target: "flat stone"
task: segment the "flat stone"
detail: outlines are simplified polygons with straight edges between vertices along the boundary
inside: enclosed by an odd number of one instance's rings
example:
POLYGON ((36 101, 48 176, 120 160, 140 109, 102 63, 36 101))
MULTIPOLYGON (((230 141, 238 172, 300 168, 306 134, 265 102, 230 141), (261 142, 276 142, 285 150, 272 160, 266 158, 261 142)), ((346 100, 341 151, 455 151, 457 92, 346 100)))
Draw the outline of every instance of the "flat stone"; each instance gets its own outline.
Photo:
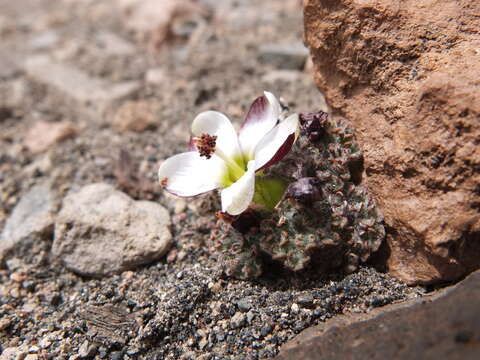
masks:
POLYGON ((124 100, 124 99, 128 98, 136 93, 141 87, 141 83, 137 81, 127 81, 113 84, 105 86, 103 90, 100 95, 99 102, 106 104, 110 104, 116 101, 124 100))
POLYGON ((99 109, 103 109, 115 101, 121 100, 133 94, 140 88, 140 84, 135 81, 131 81, 114 84, 110 84, 104 80, 99 78, 95 78, 78 69, 65 64, 54 62, 48 56, 38 55, 33 57, 28 58, 25 64, 25 70, 30 77, 39 82, 56 89, 65 95, 84 105, 94 105, 99 109))
POLYGON ((273 70, 269 72, 262 76, 262 81, 269 84, 273 84, 277 82, 292 83, 298 81, 299 81, 301 74, 298 70, 273 70))
POLYGON ((80 347, 78 351, 78 354, 81 359, 89 359, 94 357, 97 351, 97 347, 94 345, 90 345, 88 341, 89 340, 85 340, 80 347))
POLYGON ((234 329, 236 329, 242 327, 246 324, 246 314, 239 312, 238 312, 234 314, 235 315, 231 318, 230 323, 231 327, 234 329))
POLYGON ((191 19, 195 19, 208 13, 204 6, 197 2, 190 0, 164 0, 160 2, 157 0, 146 0, 142 1, 130 0, 123 0, 118 2, 118 6, 125 15, 125 24, 127 28, 137 34, 138 37, 148 42, 152 45, 159 45, 166 40, 169 35, 173 32, 172 26, 177 18, 181 18, 185 20, 191 19))
MULTIPOLYGON (((27 85, 25 80, 21 78, 10 81, 7 81, 0 85, 0 108, 3 108, 5 112, 7 110, 12 113, 22 113, 21 105, 25 99, 27 92, 27 85)), ((2 65, 0 59, 0 68, 2 65)))
POLYGON ((57 122, 48 122, 40 121, 32 126, 27 133, 24 140, 24 144, 32 153, 39 153, 45 151, 53 145, 67 139, 76 136, 77 130, 73 123, 67 121, 57 122))
POLYGON ((51 61, 47 56, 40 55, 28 58, 25 64, 25 68, 28 75, 37 81, 53 87, 71 97, 75 100, 82 103, 88 103, 103 95, 103 90, 106 85, 104 81, 90 77, 89 75, 77 69, 70 66, 51 61))
POLYGON ((130 101, 121 105, 117 110, 112 120, 112 126, 120 132, 131 131, 141 132, 150 128, 155 128, 158 122, 154 114, 152 105, 145 101, 130 101))
POLYGON ((132 269, 140 265, 149 263, 162 257, 168 250, 171 244, 170 219, 168 211, 157 203, 146 201, 135 201, 125 194, 116 190, 110 185, 102 183, 97 183, 85 186, 75 193, 70 194, 64 199, 62 208, 55 224, 55 234, 52 252, 67 268, 76 273, 88 276, 99 277, 132 269))
POLYGON ((26 352, 23 350, 19 348, 15 347, 9 347, 4 349, 2 353, 0 355, 0 360, 24 360, 26 356, 26 352))
POLYGON ((100 31, 96 36, 96 41, 98 46, 108 55, 119 56, 123 56, 130 55, 135 53, 135 47, 133 44, 112 32, 106 31, 100 31))
POLYGON ((56 197, 49 183, 44 183, 35 186, 22 197, 7 220, 3 231, 0 237, 0 264, 3 264, 7 257, 13 250, 17 251, 17 256, 21 256, 24 251, 26 253, 32 250, 32 246, 38 241, 46 238, 50 238, 53 232, 54 220, 54 216, 56 208, 56 197))
POLYGON ((280 360, 346 359, 463 359, 477 359, 480 352, 480 314, 478 306, 480 302, 480 270, 458 284, 440 291, 434 295, 376 309, 366 314, 354 314, 338 316, 318 326, 308 329, 284 345, 276 359, 280 360))
POLYGON ((51 48, 58 44, 59 40, 60 40, 58 35, 55 31, 51 30, 49 30, 39 34, 38 34, 31 38, 29 42, 29 45, 32 50, 46 50, 51 48))
POLYGON ((0 50, 0 79, 4 79, 13 77, 16 75, 20 72, 20 68, 18 64, 18 59, 13 55, 5 50, 0 50))
POLYGON ((252 305, 251 300, 247 299, 248 298, 243 298, 238 301, 237 304, 238 309, 243 312, 248 312, 252 307, 252 305))
POLYGON ((147 71, 145 77, 146 82, 149 84, 155 85, 159 85, 166 81, 167 78, 164 69, 160 67, 155 67, 157 68, 152 68, 147 71))
POLYGON ((276 44, 269 44, 260 46, 258 52, 258 57, 261 62, 266 64, 270 64, 280 69, 301 70, 305 64, 310 51, 301 43, 293 42, 294 43, 276 44))

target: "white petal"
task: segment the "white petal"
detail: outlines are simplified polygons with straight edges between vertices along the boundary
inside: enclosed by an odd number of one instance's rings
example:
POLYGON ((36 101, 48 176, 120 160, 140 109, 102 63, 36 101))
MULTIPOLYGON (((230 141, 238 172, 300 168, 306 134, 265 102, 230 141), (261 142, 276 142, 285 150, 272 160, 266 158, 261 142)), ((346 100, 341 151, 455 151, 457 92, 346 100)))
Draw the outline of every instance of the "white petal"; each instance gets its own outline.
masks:
POLYGON ((256 170, 269 166, 276 162, 281 160, 288 152, 296 139, 299 125, 298 116, 297 114, 293 114, 281 122, 265 136, 261 140, 255 149, 255 153, 254 155, 256 166, 256 170))
POLYGON ((235 159, 241 155, 240 147, 239 147, 237 134, 230 120, 222 113, 215 111, 205 111, 196 116, 192 124, 192 132, 195 136, 199 136, 205 134, 213 135, 217 136, 216 143, 216 148, 220 150, 219 154, 223 153, 226 156, 231 159, 235 159))
POLYGON ((231 215, 238 215, 247 209, 253 198, 255 187, 255 161, 251 160, 248 164, 248 170, 240 179, 230 186, 221 191, 221 195, 222 211, 230 214, 231 215))
POLYGON ((261 139, 270 131, 275 127, 281 113, 281 106, 276 97, 271 93, 265 91, 263 96, 256 99, 253 103, 248 113, 240 131, 239 136, 240 145, 244 154, 246 154, 247 158, 252 160, 255 148, 261 139))
POLYGON ((222 186, 222 178, 227 172, 226 162, 214 155, 209 159, 200 156, 197 151, 178 154, 171 157, 166 160, 161 164, 158 174, 161 185, 168 191, 178 196, 186 197, 201 194, 218 188, 222 186))
POLYGON ((275 95, 267 91, 264 91, 264 95, 268 98, 268 100, 271 105, 273 109, 272 111, 276 116, 278 118, 282 112, 282 107, 280 103, 276 97, 275 96, 275 95))

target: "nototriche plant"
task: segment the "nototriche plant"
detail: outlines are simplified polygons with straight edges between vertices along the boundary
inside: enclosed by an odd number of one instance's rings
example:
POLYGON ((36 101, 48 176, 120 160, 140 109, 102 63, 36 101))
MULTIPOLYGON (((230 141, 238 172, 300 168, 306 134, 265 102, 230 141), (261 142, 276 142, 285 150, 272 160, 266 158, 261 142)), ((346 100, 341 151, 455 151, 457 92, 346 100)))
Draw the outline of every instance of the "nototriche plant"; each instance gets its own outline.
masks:
POLYGON ((191 196, 215 189, 221 189, 222 212, 210 239, 221 255, 227 275, 243 279, 258 277, 262 272, 265 254, 294 271, 303 270, 313 259, 325 269, 343 267, 352 272, 378 248, 385 236, 382 216, 377 209, 375 203, 361 183, 362 169, 362 155, 351 128, 345 119, 329 117, 325 112, 294 114, 286 117, 279 102, 272 94, 267 93, 253 102, 238 136, 230 122, 224 115, 214 112, 202 113, 193 121, 191 151, 170 158, 160 167, 159 180, 167 190, 180 196, 191 196))

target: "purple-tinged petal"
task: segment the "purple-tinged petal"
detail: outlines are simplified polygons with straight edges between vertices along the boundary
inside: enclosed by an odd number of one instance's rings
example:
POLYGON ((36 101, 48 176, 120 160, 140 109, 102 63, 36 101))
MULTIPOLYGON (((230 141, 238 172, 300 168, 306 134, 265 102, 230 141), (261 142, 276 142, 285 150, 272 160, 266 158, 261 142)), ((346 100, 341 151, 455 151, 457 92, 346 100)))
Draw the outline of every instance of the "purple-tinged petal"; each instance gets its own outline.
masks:
POLYGON ((252 104, 240 131, 239 136, 240 145, 244 154, 246 155, 247 159, 252 159, 256 146, 263 137, 274 128, 278 121, 282 110, 280 104, 274 95, 269 92, 264 92, 264 95, 256 99, 252 104))
POLYGON ((192 137, 191 135, 189 141, 188 146, 188 150, 189 152, 198 151, 198 149, 195 143, 193 135, 192 137))
POLYGON ((200 156, 198 152, 185 152, 171 157, 164 161, 160 166, 158 174, 161 186, 171 193, 178 196, 184 197, 188 197, 197 195, 222 187, 222 180, 228 170, 225 161, 214 155, 209 159, 200 156))
POLYGON ((255 149, 254 157, 256 164, 256 171, 269 166, 270 166, 279 161, 289 152, 297 136, 299 123, 297 114, 293 114, 281 122, 265 136, 261 140, 255 149))
POLYGON ((272 158, 265 164, 256 170, 261 170, 269 167, 282 160, 288 153, 295 142, 295 135, 291 134, 284 143, 278 150, 272 158))

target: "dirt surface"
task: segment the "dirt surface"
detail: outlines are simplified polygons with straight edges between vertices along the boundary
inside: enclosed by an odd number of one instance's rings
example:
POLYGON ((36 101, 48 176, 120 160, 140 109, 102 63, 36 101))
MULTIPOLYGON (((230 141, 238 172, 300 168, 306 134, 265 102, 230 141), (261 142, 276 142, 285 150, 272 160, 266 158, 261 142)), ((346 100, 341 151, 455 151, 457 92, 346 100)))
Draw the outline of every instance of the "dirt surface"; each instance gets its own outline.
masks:
MULTIPOLYGON (((308 70, 304 70, 305 51, 301 48, 302 28, 301 8, 297 1, 223 1, 222 5, 169 24, 169 36, 156 33, 161 27, 134 32, 129 25, 130 13, 116 1, 94 1, 0 0, 0 229, 18 219, 18 242, 4 249, 0 275, 0 359, 5 360, 17 356, 29 359, 258 359, 275 357, 280 345, 305 328, 340 313, 360 311, 423 294, 422 288, 411 288, 370 268, 364 268, 355 274, 318 274, 314 268, 294 275, 273 263, 258 281, 239 281, 226 277, 207 243, 215 209, 210 197, 186 201, 165 195, 157 185, 156 172, 162 160, 185 149, 191 121, 197 113, 209 109, 221 110, 239 123, 252 101, 266 89, 283 98, 293 111, 317 111, 325 106, 308 70), (51 249, 55 231, 53 225, 65 194, 78 192, 83 186, 98 182, 110 184, 135 199, 154 201, 168 208, 172 224, 173 245, 168 254, 159 261, 111 276, 83 277, 65 269, 61 256, 53 257, 51 249), (42 222, 30 220, 36 213, 15 218, 12 214, 15 206, 43 198, 51 199, 42 216, 42 222), (29 193, 46 182, 50 184, 53 194, 29 193)), ((204 7, 217 2, 203 1, 204 7)))
POLYGON ((389 250, 388 266, 391 274, 410 283, 436 283, 457 279, 480 267, 480 187, 480 147, 480 83, 478 75, 480 68, 479 46, 480 42, 480 3, 475 0, 432 2, 403 1, 401 5, 392 0, 370 1, 345 0, 336 2, 325 0, 310 0, 305 3, 305 39, 311 49, 316 71, 315 77, 320 89, 324 90, 332 109, 352 121, 357 131, 357 138, 364 151, 366 180, 377 203, 384 213, 389 232, 387 239, 389 250))

